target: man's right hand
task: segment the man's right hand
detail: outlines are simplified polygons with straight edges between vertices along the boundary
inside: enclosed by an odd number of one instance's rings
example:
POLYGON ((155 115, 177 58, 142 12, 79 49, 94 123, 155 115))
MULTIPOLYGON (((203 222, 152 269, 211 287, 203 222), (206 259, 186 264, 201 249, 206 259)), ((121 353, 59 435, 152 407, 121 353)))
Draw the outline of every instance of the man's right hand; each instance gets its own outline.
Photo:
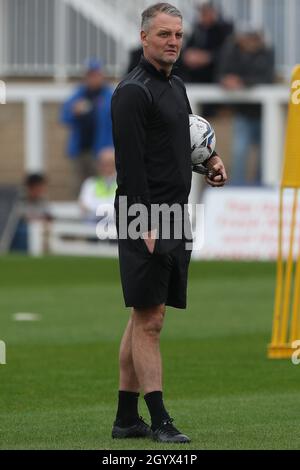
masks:
POLYGON ((217 155, 215 155, 208 160, 206 165, 209 171, 208 175, 205 179, 207 183, 208 184, 213 187, 219 187, 224 186, 227 180, 227 176, 226 172, 225 167, 221 158, 217 155))

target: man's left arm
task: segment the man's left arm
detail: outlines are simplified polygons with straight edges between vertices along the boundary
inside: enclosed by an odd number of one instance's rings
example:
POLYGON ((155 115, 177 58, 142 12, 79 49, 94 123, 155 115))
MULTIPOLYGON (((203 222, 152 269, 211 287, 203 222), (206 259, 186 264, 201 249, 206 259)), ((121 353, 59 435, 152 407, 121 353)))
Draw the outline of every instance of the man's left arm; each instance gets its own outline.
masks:
MULTIPOLYGON (((225 167, 222 160, 215 150, 212 155, 206 163, 205 165, 208 170, 208 174, 205 179, 208 184, 213 187, 219 187, 224 186, 227 180, 227 176, 225 167)), ((187 94, 185 89, 185 93, 189 114, 193 114, 193 113, 187 94)))
MULTIPOLYGON (((219 187, 224 186, 227 180, 227 176, 226 172, 225 167, 222 160, 217 153, 214 151, 211 157, 206 161, 204 166, 208 169, 208 173, 205 179, 207 183, 211 186, 215 187, 219 187)), ((188 112, 189 114, 193 114, 193 113, 187 94, 185 86, 181 79, 179 79, 184 91, 188 112)))

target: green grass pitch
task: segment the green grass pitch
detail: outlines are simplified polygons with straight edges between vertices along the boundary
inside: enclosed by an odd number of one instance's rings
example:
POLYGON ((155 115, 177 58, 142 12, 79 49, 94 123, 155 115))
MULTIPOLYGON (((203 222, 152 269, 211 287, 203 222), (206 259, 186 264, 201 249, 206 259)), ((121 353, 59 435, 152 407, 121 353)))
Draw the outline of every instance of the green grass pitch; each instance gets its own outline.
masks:
MULTIPOLYGON (((118 385, 118 346, 129 312, 123 306, 118 274, 118 260, 55 257, 38 259, 14 256, 0 258, 0 340, 5 341, 7 349, 7 365, 0 365, 0 449, 183 449, 177 445, 164 446, 148 440, 113 441, 110 436, 111 426, 115 416, 118 385), (18 312, 32 312, 40 315, 40 320, 33 322, 13 322, 13 314, 18 312)), ((191 264, 189 288, 189 305, 187 311, 168 309, 162 337, 162 351, 164 366, 164 392, 166 404, 178 427, 193 438, 188 449, 299 449, 300 366, 292 365, 291 360, 267 360, 266 347, 270 339, 275 279, 275 265, 270 263, 200 262, 191 264)), ((148 420, 147 410, 141 397, 140 414, 148 420)))

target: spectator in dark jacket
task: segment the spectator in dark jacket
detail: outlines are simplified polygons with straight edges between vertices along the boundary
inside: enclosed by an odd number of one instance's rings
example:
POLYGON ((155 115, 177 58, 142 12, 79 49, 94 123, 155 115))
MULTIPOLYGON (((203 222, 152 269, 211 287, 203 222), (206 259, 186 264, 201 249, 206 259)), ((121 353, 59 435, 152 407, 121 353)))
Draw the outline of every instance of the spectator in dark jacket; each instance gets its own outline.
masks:
POLYGON ((131 50, 130 52, 129 59, 129 63, 127 69, 127 73, 131 72, 139 63, 142 55, 143 53, 143 48, 140 46, 136 48, 131 50))
MULTIPOLYGON (((248 25, 244 25, 239 28, 236 36, 228 41, 223 50, 221 60, 219 66, 219 80, 221 85, 228 90, 238 90, 260 84, 268 84, 274 82, 274 59, 273 50, 266 45, 264 38, 261 32, 248 25)), ((234 120, 233 133, 233 157, 231 174, 230 178, 231 184, 240 185, 247 183, 247 163, 250 147, 254 144, 258 149, 258 161, 254 178, 254 184, 261 184, 261 158, 260 154, 261 140, 261 129, 260 106, 255 104, 242 104, 235 107, 236 112, 234 120)))
POLYGON ((180 68, 175 72, 183 78, 186 82, 203 83, 211 83, 214 81, 215 69, 218 59, 219 51, 227 37, 233 32, 233 24, 223 21, 218 11, 211 3, 206 3, 199 6, 198 20, 193 30, 191 35, 187 40, 181 59, 178 64, 180 68))
POLYGON ((96 174, 96 163, 97 157, 103 148, 113 147, 111 116, 111 104, 112 90, 110 86, 105 83, 105 77, 103 73, 101 63, 95 60, 90 60, 87 65, 86 73, 82 84, 77 88, 73 94, 64 104, 61 111, 61 121, 70 128, 70 132, 67 151, 68 155, 73 160, 75 186, 74 191, 74 197, 78 196, 79 189, 83 181, 88 177, 96 174))

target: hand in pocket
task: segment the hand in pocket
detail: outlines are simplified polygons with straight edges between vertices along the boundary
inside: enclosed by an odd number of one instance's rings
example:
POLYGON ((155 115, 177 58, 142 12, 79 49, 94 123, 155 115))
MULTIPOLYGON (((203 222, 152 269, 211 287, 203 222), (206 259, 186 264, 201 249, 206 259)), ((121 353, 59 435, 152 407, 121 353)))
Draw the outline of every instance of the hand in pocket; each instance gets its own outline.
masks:
POLYGON ((155 246, 156 239, 157 233, 157 229, 154 229, 150 231, 142 234, 142 238, 143 238, 148 250, 151 254, 153 254, 155 246))

